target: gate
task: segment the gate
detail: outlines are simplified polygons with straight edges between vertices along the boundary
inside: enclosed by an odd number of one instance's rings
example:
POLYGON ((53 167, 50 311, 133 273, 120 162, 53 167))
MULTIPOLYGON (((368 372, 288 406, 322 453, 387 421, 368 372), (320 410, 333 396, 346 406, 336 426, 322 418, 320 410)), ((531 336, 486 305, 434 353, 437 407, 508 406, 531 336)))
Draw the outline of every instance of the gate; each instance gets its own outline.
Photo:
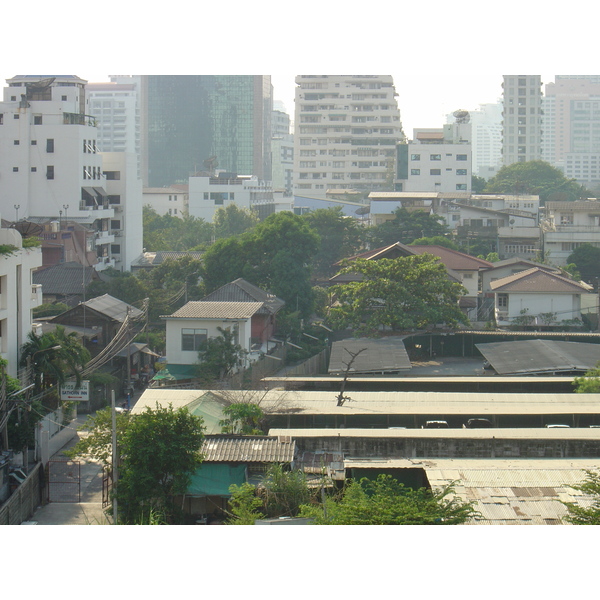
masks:
POLYGON ((48 494, 47 498, 48 502, 73 502, 77 503, 81 501, 80 466, 80 461, 62 460, 53 459, 48 462, 47 475, 47 490, 48 494))

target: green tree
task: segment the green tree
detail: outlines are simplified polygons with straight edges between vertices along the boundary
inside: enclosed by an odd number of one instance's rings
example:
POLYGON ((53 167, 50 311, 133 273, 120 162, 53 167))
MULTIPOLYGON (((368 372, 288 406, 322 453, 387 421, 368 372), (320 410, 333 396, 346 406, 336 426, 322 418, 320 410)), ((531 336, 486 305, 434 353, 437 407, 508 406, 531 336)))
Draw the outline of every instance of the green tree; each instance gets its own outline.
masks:
POLYGON ((258 510, 264 505, 262 499, 256 495, 256 486, 245 482, 240 486, 233 484, 230 487, 231 497, 229 500, 229 507, 231 515, 226 522, 227 525, 254 525, 256 520, 265 518, 265 515, 258 510))
POLYGON ((314 524, 339 525, 448 525, 461 524, 476 516, 472 503, 462 501, 455 496, 453 486, 448 486, 440 490, 431 490, 426 488, 414 489, 406 487, 389 475, 379 475, 375 481, 364 478, 359 481, 352 480, 347 484, 339 497, 328 497, 323 505, 303 505, 299 516, 314 518, 314 524))
POLYGON ((414 246, 433 245, 445 247, 454 250, 458 251, 459 249, 458 245, 450 238, 445 235, 429 237, 418 238, 408 245, 414 246))
POLYGON ((144 206, 143 211, 143 244, 145 248, 154 251, 186 251, 210 243, 213 235, 213 226, 202 219, 186 215, 182 218, 166 214, 161 216, 148 206, 144 206))
MULTIPOLYGON (((192 414, 184 408, 175 409, 171 406, 165 408, 158 406, 154 409, 147 408, 137 415, 117 414, 117 441, 120 460, 119 467, 119 476, 116 492, 118 506, 119 524, 145 524, 153 514, 164 514, 168 523, 182 522, 182 516, 174 501, 175 497, 185 493, 193 474, 202 462, 201 447, 204 437, 203 419, 192 414)), ((110 408, 100 412, 86 424, 89 429, 88 436, 79 441, 69 453, 70 457, 89 456, 100 460, 106 464, 110 464, 111 443, 110 438, 110 408)))
POLYGON ((211 384, 218 380, 223 380, 230 376, 236 367, 242 365, 247 352, 240 344, 235 341, 235 335, 233 331, 227 330, 218 326, 219 336, 206 339, 198 353, 199 363, 197 370, 197 376, 207 384, 211 384))
POLYGON ((578 485, 569 486, 582 493, 592 500, 592 504, 585 507, 581 506, 576 503, 561 501, 563 505, 567 508, 568 514, 564 519, 567 522, 576 525, 600 525, 600 472, 596 471, 586 470, 586 477, 584 482, 578 485))
POLYGON ((239 207, 235 204, 229 204, 224 208, 217 209, 213 218, 213 225, 216 239, 230 237, 240 235, 256 226, 259 222, 258 217, 254 211, 239 207))
POLYGON ((319 248, 319 237, 303 218, 290 212, 279 212, 271 215, 252 230, 238 237, 219 240, 208 249, 203 256, 203 265, 202 276, 206 294, 240 277, 276 295, 286 301, 286 310, 291 312, 299 310, 302 317, 308 317, 312 309, 311 272, 310 265, 319 248))
POLYGON ((247 435, 265 435, 261 428, 261 422, 264 418, 264 411, 256 404, 249 402, 239 402, 233 403, 225 407, 222 412, 227 418, 223 420, 219 423, 222 428, 222 433, 228 434, 247 435))
POLYGON ((330 289, 337 301, 330 311, 329 321, 336 328, 352 327, 357 333, 374 335, 381 327, 388 327, 394 330, 419 329, 431 325, 443 323, 453 326, 467 321, 458 306, 459 297, 465 293, 463 286, 450 280, 443 264, 434 255, 424 254, 393 259, 370 260, 360 259, 345 262, 341 273, 352 273, 360 276, 360 280, 334 286, 330 289))
POLYGON ((34 390, 36 394, 66 381, 73 376, 79 384, 81 380, 80 372, 90 359, 90 352, 79 342, 78 335, 74 332, 67 334, 64 327, 58 325, 55 331, 43 334, 39 336, 32 332, 27 333, 27 341, 21 346, 21 358, 20 363, 22 367, 31 367, 35 385, 34 390))
POLYGON ((132 305, 142 300, 148 296, 148 291, 141 281, 131 272, 122 272, 112 268, 108 268, 103 273, 103 279, 93 281, 86 287, 86 298, 89 299, 103 295, 108 294, 122 301, 132 305))
POLYGON ((367 236, 372 248, 387 246, 398 242, 409 244, 420 238, 443 236, 448 230, 443 217, 421 210, 410 212, 405 208, 401 207, 394 211, 394 219, 387 221, 368 230, 367 236))
POLYGON ((495 176, 488 180, 484 192, 491 194, 505 193, 510 194, 524 194, 539 195, 542 206, 548 200, 566 201, 579 199, 588 197, 588 191, 573 179, 567 179, 561 171, 544 161, 529 161, 527 162, 515 163, 502 167, 495 176))
POLYGON ((573 384, 576 393, 600 393, 600 363, 594 368, 589 370, 581 377, 574 377, 573 384))
POLYGON ((471 188, 473 194, 482 194, 486 186, 487 182, 485 178, 474 175, 472 175, 472 179, 471 188))
POLYGON ((575 266, 581 278, 585 281, 589 283, 595 282, 597 287, 598 278, 600 278, 600 248, 591 245, 587 243, 578 247, 571 253, 567 259, 567 263, 575 266))
POLYGON ((313 260, 314 273, 319 276, 324 277, 332 276, 335 272, 334 264, 343 258, 355 255, 361 249, 363 242, 363 229, 355 218, 345 216, 341 207, 334 207, 314 210, 302 216, 318 234, 320 239, 320 247, 313 260))

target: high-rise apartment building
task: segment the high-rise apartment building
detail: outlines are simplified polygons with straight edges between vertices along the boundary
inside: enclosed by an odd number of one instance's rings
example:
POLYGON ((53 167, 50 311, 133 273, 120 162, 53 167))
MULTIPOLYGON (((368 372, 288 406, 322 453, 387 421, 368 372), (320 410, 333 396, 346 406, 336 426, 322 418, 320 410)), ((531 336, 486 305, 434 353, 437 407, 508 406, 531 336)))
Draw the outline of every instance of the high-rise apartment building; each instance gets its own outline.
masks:
POLYGON ((542 158, 554 166, 562 169, 567 177, 575 179, 586 185, 597 186, 600 181, 599 165, 600 161, 600 76, 594 75, 583 76, 556 75, 555 82, 546 84, 543 102, 543 137, 542 158))
MULTIPOLYGON (((89 115, 85 91, 86 81, 74 76, 17 76, 8 80, 0 107, 0 155, 4 158, 0 163, 0 209, 2 214, 42 222, 52 219, 68 224, 69 220, 77 222, 96 232, 107 232, 110 228, 110 220, 114 215, 106 190, 106 178, 97 144, 97 129, 95 119, 89 115)), ((95 246, 97 257, 110 256, 110 237, 97 236, 95 246)), ((96 268, 104 268, 110 264, 103 260, 96 268)))
POLYGON ((273 110, 272 121, 272 182, 274 190, 283 190, 286 195, 291 195, 293 187, 293 163, 294 151, 293 136, 290 132, 290 117, 281 106, 281 110, 273 110))
POLYGON ((398 105, 392 77, 387 75, 301 75, 296 77, 294 137, 294 192, 303 195, 326 197, 328 190, 357 190, 364 193, 394 189, 393 185, 396 144, 404 140, 398 105))
POLYGON ((469 114, 471 130, 472 164, 473 174, 487 179, 493 176, 502 165, 502 107, 501 103, 490 104, 481 104, 477 110, 469 110, 469 114))
POLYGON ((96 119, 98 130, 97 144, 100 152, 125 152, 132 153, 139 157, 141 153, 140 144, 139 77, 131 76, 112 76, 110 82, 96 83, 87 83, 86 88, 90 114, 96 119))
POLYGON ((503 138, 502 152, 504 165, 508 165, 518 162, 526 162, 541 159, 542 133, 542 106, 541 75, 504 75, 503 80, 503 128, 502 132, 503 138))
POLYGON ((255 176, 262 180, 271 180, 271 138, 272 88, 270 76, 252 75, 145 75, 141 77, 141 140, 142 176, 145 187, 161 187, 179 183, 187 183, 189 176, 197 172, 218 168, 232 173, 255 176))

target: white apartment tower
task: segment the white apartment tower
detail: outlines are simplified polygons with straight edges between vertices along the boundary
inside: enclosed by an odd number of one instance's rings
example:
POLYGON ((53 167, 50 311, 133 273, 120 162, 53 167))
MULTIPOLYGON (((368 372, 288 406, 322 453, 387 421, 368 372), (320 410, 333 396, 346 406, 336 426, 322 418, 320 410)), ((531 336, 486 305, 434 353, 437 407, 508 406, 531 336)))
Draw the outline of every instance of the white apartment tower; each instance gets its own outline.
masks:
POLYGON ((541 160, 542 132, 542 106, 541 75, 504 75, 503 80, 503 145, 502 149, 503 157, 503 165, 507 166, 514 163, 541 160))
POLYGON ((98 137, 97 142, 100 152, 126 152, 136 154, 139 164, 140 148, 140 135, 139 84, 140 78, 135 76, 112 76, 110 82, 98 83, 87 83, 86 88, 86 94, 89 101, 89 112, 96 119, 98 128, 98 137))
MULTIPOLYGON (((40 221, 59 218, 64 213, 64 220, 77 222, 96 231, 107 231, 115 211, 110 207, 106 190, 106 181, 97 144, 97 131, 95 119, 89 115, 85 92, 86 81, 76 76, 17 76, 8 80, 0 107, 0 211, 6 216, 14 213, 17 220, 21 218, 40 221)), ((95 242, 97 256, 110 255, 105 238, 100 237, 95 242)), ((100 270, 106 267, 106 260, 95 267, 100 270)))
POLYGON ((356 190, 367 194, 372 191, 391 191, 394 172, 395 146, 404 139, 397 99, 392 77, 388 75, 300 75, 296 77, 294 143, 294 193, 325 198, 328 190, 356 190))
POLYGON ((480 104, 478 109, 469 111, 471 129, 472 163, 473 174, 486 179, 493 177, 502 165, 502 103, 490 104, 480 104))

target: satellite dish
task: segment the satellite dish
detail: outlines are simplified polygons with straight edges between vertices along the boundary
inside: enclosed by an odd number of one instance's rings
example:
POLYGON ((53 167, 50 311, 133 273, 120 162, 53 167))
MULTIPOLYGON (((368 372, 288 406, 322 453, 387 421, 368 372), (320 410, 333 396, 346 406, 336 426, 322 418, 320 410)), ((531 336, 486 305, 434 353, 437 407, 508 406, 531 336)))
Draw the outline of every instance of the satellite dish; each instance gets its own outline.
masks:
POLYGON ((40 225, 26 220, 22 220, 13 224, 12 228, 14 228, 21 234, 23 238, 35 237, 39 236, 43 231, 43 227, 40 225))
POLYGON ((453 112, 453 116, 455 117, 457 123, 460 124, 465 124, 470 122, 470 115, 468 111, 463 109, 460 109, 453 112))

